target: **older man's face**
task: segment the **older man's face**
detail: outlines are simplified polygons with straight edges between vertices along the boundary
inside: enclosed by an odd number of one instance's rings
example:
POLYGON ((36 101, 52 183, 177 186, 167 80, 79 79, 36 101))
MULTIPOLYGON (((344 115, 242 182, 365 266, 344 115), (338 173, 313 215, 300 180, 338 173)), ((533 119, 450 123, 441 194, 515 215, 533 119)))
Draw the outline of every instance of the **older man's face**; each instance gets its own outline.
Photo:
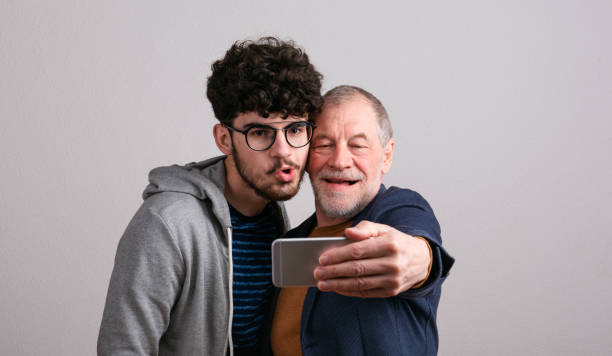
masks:
POLYGON ((393 149, 392 139, 383 147, 378 136, 376 115, 370 104, 362 96, 356 96, 339 105, 326 105, 316 120, 316 128, 311 144, 309 161, 307 169, 314 190, 317 212, 336 222, 344 221, 356 215, 375 197, 382 182, 382 176, 390 169, 393 149))

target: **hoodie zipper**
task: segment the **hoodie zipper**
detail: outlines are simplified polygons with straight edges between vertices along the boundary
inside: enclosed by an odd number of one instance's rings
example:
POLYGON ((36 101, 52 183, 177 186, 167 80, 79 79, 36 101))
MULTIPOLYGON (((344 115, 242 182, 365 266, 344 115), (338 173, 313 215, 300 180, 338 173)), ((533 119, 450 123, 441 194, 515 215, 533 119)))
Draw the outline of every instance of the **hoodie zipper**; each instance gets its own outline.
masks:
POLYGON ((223 353, 227 355, 227 345, 229 346, 230 356, 233 356, 233 345, 232 334, 233 312, 233 265, 232 242, 232 226, 226 227, 228 244, 229 268, 228 280, 229 282, 229 310, 228 329, 227 333, 228 343, 226 346, 226 351, 223 353))

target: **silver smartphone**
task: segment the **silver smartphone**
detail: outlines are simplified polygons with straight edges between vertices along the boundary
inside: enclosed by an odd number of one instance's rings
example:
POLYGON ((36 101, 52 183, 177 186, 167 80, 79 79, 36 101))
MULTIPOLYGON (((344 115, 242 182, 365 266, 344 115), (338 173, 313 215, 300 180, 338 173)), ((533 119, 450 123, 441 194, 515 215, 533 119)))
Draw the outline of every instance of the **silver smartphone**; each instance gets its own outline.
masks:
POLYGON ((307 286, 315 286, 316 284, 313 274, 315 267, 319 265, 318 261, 321 254, 330 248, 345 245, 351 242, 344 237, 306 237, 304 238, 286 238, 276 239, 272 244, 272 276, 273 284, 278 287, 307 286))

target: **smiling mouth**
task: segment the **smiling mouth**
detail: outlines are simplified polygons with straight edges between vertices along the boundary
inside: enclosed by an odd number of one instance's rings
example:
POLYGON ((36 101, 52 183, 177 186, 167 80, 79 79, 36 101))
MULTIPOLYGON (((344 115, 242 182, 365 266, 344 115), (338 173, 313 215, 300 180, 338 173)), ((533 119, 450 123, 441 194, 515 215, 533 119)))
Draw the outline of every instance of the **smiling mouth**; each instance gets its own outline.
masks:
POLYGON ((353 185, 359 181, 355 180, 349 180, 333 178, 324 178, 323 180, 328 183, 333 184, 350 185, 348 186, 353 185))

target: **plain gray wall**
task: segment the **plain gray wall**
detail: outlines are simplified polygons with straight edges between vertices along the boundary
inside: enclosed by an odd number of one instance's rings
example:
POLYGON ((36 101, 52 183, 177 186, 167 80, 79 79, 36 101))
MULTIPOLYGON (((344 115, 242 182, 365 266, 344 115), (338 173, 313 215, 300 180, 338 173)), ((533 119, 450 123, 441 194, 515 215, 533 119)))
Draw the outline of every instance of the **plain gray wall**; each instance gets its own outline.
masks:
MULTIPOLYGON (((346 83, 362 86, 378 96, 390 112, 397 140, 394 165, 385 183, 416 189, 430 201, 441 223, 445 246, 458 260, 445 284, 438 314, 441 355, 603 355, 612 353, 612 263, 608 256, 611 250, 612 192, 612 1, 408 1, 402 2, 324 1, 54 1, 0 0, 0 317, 0 355, 93 355, 117 242, 139 203, 148 170, 155 166, 199 160, 219 154, 212 140, 213 113, 203 91, 210 66, 236 40, 268 34, 292 39, 305 48, 325 78, 324 89, 346 83)), ((288 205, 294 225, 312 212, 311 188, 307 185, 288 205)))

